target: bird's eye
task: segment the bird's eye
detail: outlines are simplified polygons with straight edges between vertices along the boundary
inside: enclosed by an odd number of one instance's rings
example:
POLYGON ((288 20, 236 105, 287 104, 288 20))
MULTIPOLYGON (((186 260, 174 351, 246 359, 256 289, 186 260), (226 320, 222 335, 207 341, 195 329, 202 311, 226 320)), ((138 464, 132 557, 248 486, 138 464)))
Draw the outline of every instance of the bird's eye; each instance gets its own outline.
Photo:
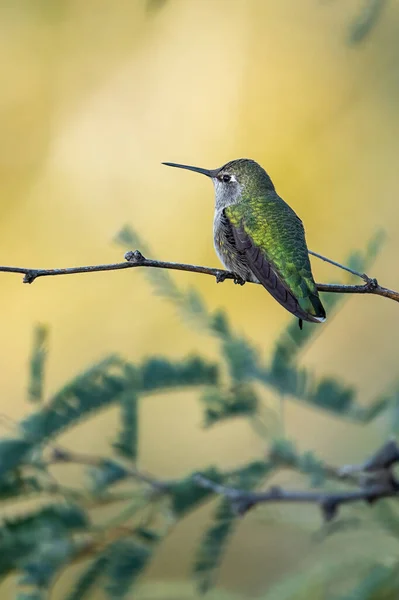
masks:
POLYGON ((231 180, 231 176, 227 174, 224 174, 222 177, 222 181, 226 183, 230 182, 231 180))

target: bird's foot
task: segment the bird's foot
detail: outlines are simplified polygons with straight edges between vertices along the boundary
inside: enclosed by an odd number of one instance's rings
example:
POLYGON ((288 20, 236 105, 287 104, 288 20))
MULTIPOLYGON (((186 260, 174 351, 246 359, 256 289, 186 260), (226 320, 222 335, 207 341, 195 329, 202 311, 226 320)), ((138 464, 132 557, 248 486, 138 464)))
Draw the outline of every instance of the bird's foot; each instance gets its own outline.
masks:
POLYGON ((234 273, 234 280, 233 278, 234 284, 242 286, 246 283, 246 280, 244 279, 240 276, 234 273))

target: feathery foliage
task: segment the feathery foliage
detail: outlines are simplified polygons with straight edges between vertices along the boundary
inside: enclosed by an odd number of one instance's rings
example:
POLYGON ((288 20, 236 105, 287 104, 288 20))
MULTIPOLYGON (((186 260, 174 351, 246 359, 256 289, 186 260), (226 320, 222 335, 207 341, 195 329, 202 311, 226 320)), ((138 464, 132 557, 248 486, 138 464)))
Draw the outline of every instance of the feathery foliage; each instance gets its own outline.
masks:
MULTIPOLYGON (((219 359, 212 362, 198 355, 172 360, 155 354, 135 363, 113 354, 83 370, 49 398, 44 398, 44 377, 48 332, 44 326, 36 329, 29 371, 29 398, 39 406, 18 424, 14 437, 0 439, 0 502, 16 501, 36 492, 54 496, 54 503, 46 507, 37 507, 0 527, 0 578, 18 573, 17 598, 44 599, 59 573, 78 560, 89 559, 86 567, 70 588, 64 600, 85 600, 102 589, 110 599, 122 600, 138 594, 137 584, 171 527, 215 497, 214 492, 199 485, 192 472, 174 480, 158 480, 141 472, 139 439, 140 431, 139 407, 148 395, 178 389, 196 389, 203 409, 205 427, 215 427, 232 419, 246 419, 268 444, 267 458, 248 462, 228 471, 206 464, 200 473, 212 482, 241 490, 255 490, 280 471, 294 470, 312 487, 327 489, 337 474, 314 452, 297 450, 293 440, 278 437, 278 405, 282 395, 345 420, 366 424, 382 414, 390 432, 398 429, 398 389, 396 381, 367 406, 359 404, 357 390, 329 374, 318 378, 300 362, 304 351, 325 330, 305 324, 302 332, 291 321, 279 336, 269 360, 265 361, 259 349, 241 333, 236 331, 226 314, 220 311, 211 312, 197 290, 182 291, 166 271, 147 269, 145 273, 156 293, 171 301, 190 326, 195 326, 219 342, 219 359), (54 447, 57 437, 112 406, 119 410, 120 420, 117 434, 104 451, 103 457, 91 457, 54 447), (46 459, 49 446, 57 463, 75 463, 90 470, 79 488, 64 487, 49 469, 53 461, 46 459), (119 507, 115 518, 94 527, 91 523, 88 510, 108 504, 119 507), (264 391, 275 405, 265 408, 264 391)), ((332 600, 344 600, 343 592, 361 600, 381 600, 399 592, 395 568, 365 560, 356 572, 364 579, 343 578, 344 563, 333 567, 345 583, 340 589, 330 583, 331 575, 322 569, 306 578, 294 574, 286 583, 267 594, 267 599, 292 600, 302 598, 298 591, 303 585, 308 597, 332 600)), ((202 594, 213 589, 232 535, 241 521, 241 505, 218 497, 214 512, 199 542, 193 566, 193 578, 202 594)), ((398 515, 392 504, 380 502, 368 524, 396 542, 399 537, 398 515)), ((319 540, 353 530, 364 522, 362 508, 351 509, 350 518, 335 521, 322 529, 319 540)), ((366 271, 379 250, 382 239, 377 235, 363 252, 352 253, 348 261, 351 267, 361 272, 366 271)), ((134 232, 125 227, 117 240, 125 246, 137 246, 150 256, 149 251, 134 232)), ((339 295, 327 295, 324 301, 330 312, 339 308, 344 301, 339 295)))
MULTIPOLYGON (((198 588, 201 593, 206 593, 215 583, 218 568, 221 562, 229 540, 239 521, 239 514, 232 503, 226 499, 222 499, 218 503, 211 525, 204 533, 198 549, 193 571, 198 583, 198 588)), ((260 462, 254 462, 224 478, 224 484, 234 486, 235 488, 249 491, 260 485, 273 470, 272 465, 260 462)))
POLYGON ((28 397, 31 402, 41 402, 43 398, 44 388, 45 363, 47 354, 48 332, 48 328, 43 325, 38 325, 34 331, 34 335, 33 348, 30 363, 30 378, 28 388, 28 397))

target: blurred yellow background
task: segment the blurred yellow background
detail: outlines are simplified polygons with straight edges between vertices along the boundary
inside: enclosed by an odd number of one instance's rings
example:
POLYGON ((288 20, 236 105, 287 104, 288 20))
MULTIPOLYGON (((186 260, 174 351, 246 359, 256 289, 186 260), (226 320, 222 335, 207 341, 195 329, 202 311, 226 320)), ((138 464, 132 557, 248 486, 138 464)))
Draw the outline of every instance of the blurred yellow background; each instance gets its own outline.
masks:
MULTIPOLYGON (((309 248, 342 262, 352 248, 363 248, 376 229, 385 228, 389 237, 370 274, 389 287, 399 289, 398 255, 399 51, 399 5, 390 2, 372 32, 358 45, 347 44, 348 29, 364 4, 357 0, 322 2, 313 0, 168 0, 149 13, 144 0, 35 0, 5 0, 0 3, 0 264, 34 267, 58 267, 123 261, 123 250, 111 241, 123 224, 130 224, 149 243, 154 258, 218 266, 212 243, 213 189, 208 179, 162 167, 163 160, 214 168, 234 158, 251 157, 266 167, 278 191, 304 220, 309 248)), ((194 351, 216 358, 217 342, 187 327, 173 308, 155 295, 138 270, 39 279, 32 285, 23 285, 21 276, 1 274, 1 412, 16 420, 31 410, 26 401, 27 366, 33 325, 41 321, 52 328, 46 391, 50 394, 75 374, 109 352, 118 352, 133 360, 153 353, 179 357, 194 351)), ((141 406, 140 458, 144 469, 167 478, 213 463, 229 468, 265 452, 245 422, 229 423, 204 432, 201 428, 201 409, 193 392, 148 398, 141 406)), ((352 296, 304 355, 304 362, 318 374, 332 374, 357 387, 365 405, 397 375, 396 338, 399 332, 398 305, 375 296, 352 296)), ((221 572, 221 585, 246 594, 258 593, 278 577, 289 562, 296 567, 317 552, 307 534, 263 523, 250 515, 232 544, 221 572)), ((224 307, 238 328, 268 356, 276 337, 291 317, 259 286, 216 285, 212 278, 177 272, 174 277, 179 286, 196 285, 206 298, 210 308, 224 307)), ((291 402, 287 408, 287 432, 303 448, 313 449, 333 462, 356 461, 378 444, 379 428, 349 425, 291 402)), ((192 551, 200 533, 206 510, 183 524, 165 545, 148 574, 156 579, 185 579, 192 551)), ((61 440, 81 450, 105 454, 117 424, 117 411, 111 410, 61 440)), ((329 282, 344 275, 313 259, 316 280, 329 282)))

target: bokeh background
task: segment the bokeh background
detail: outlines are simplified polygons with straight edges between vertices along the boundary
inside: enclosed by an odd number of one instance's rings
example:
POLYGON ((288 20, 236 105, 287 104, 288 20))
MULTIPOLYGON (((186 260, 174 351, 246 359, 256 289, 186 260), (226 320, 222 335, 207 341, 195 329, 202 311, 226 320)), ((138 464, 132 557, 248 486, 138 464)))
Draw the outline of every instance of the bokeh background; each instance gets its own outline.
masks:
MULTIPOLYGON (((304 0, 152 0, 55 0, 3 0, 0 4, 0 264, 34 267, 57 267, 122 261, 124 251, 112 241, 122 226, 129 223, 151 247, 153 258, 218 266, 212 243, 213 191, 208 179, 161 166, 165 160, 213 168, 237 157, 253 157, 268 170, 278 191, 304 220, 309 248, 342 262, 352 248, 363 248, 378 228, 386 230, 388 239, 370 274, 389 287, 399 289, 398 257, 399 51, 399 4, 387 1, 372 31, 358 43, 350 42, 350 30, 367 2, 304 0)), ((155 296, 139 269, 135 270, 41 279, 28 287, 16 274, 1 274, 0 316, 2 348, 0 367, 0 412, 18 420, 29 410, 26 400, 26 373, 33 326, 40 321, 52 329, 47 382, 49 394, 81 370, 113 350, 133 360, 156 353, 178 358, 192 351, 216 357, 217 343, 186 325, 167 302, 155 296)), ((148 399, 141 407, 140 457, 143 468, 165 478, 213 463, 229 468, 265 452, 262 441, 243 422, 232 422, 204 432, 196 394, 181 393, 148 399)), ((302 358, 318 375, 331 374, 357 387, 364 405, 394 379, 397 372, 398 306, 393 302, 374 296, 351 296, 302 358)), ((288 569, 313 561, 320 551, 307 530, 303 533, 250 516, 234 538, 220 574, 220 586, 248 596, 262 592, 288 569)), ((258 286, 215 285, 214 279, 179 272, 173 276, 180 286, 196 285, 212 309, 223 307, 237 326, 268 356, 278 333, 291 317, 258 286)), ((353 426, 289 401, 286 408, 286 431, 303 448, 314 450, 332 462, 354 462, 375 448, 382 434, 377 427, 353 426)), ((205 509, 180 525, 160 551, 147 576, 148 581, 186 581, 192 551, 209 509, 205 509)), ((103 453, 116 428, 116 411, 110 410, 64 437, 62 442, 82 451, 103 453)), ((313 259, 316 280, 330 282, 342 274, 313 259)))

